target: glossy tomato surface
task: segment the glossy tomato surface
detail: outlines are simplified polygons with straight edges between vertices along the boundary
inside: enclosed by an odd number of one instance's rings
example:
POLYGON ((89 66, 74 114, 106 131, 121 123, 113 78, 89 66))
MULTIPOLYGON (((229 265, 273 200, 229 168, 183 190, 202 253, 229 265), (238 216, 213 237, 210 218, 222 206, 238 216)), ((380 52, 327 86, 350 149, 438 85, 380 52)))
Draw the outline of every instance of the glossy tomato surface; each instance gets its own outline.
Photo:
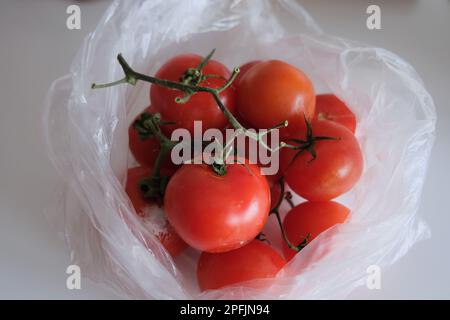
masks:
POLYGON ((129 197, 136 212, 141 218, 140 222, 149 227, 150 231, 159 239, 167 251, 174 257, 184 250, 188 246, 176 233, 165 217, 162 209, 158 207, 156 203, 144 197, 142 192, 139 187, 139 180, 151 176, 151 168, 145 167, 136 167, 128 170, 127 179, 125 190, 129 197))
POLYGON ((205 164, 185 164, 176 172, 169 182, 165 193, 164 204, 169 220, 181 238, 191 246, 201 251, 214 252, 224 252, 243 246, 254 238, 262 229, 267 219, 270 208, 270 190, 266 178, 261 176, 257 165, 236 163, 227 165, 227 173, 221 177, 205 164))
POLYGON ((252 242, 238 249, 229 252, 212 254, 203 252, 198 263, 197 271, 198 283, 201 290, 216 289, 246 281, 257 279, 270 278, 275 277, 278 272, 282 269, 286 262, 271 246, 258 240, 253 240, 252 242))
MULTIPOLYGON (((323 140, 315 142, 314 147, 317 157, 313 161, 312 156, 309 152, 304 151, 299 156, 295 157, 297 151, 291 149, 283 148, 280 155, 280 162, 287 183, 295 193, 310 201, 321 201, 330 200, 339 196, 350 190, 360 178, 363 168, 363 159, 361 150, 355 137, 349 130, 342 126, 333 122, 324 120, 312 123, 313 133, 316 136, 323 136, 336 138, 338 140, 323 140)), ((300 135, 295 138, 305 139, 305 135, 300 135)))
POLYGON ((314 120, 326 120, 333 121, 342 125, 354 133, 356 128, 356 116, 349 108, 346 104, 333 94, 321 94, 316 96, 316 110, 314 120))
MULTIPOLYGON (((203 131, 210 128, 216 128, 221 129, 225 127, 228 122, 211 94, 206 92, 199 92, 190 97, 189 101, 185 103, 176 103, 175 98, 183 96, 183 92, 156 85, 152 85, 150 91, 150 97, 151 103, 156 111, 160 113, 164 121, 175 122, 175 125, 168 125, 163 128, 164 132, 170 135, 173 130, 177 128, 184 128, 190 131, 191 135, 194 131, 194 120, 202 121, 202 127, 203 131)), ((193 54, 183 54, 175 57, 166 62, 159 70, 155 76, 162 79, 174 81, 178 81, 189 68, 196 68, 200 63, 203 57, 193 54)), ((216 88, 222 87, 230 76, 230 72, 224 65, 219 62, 211 59, 202 70, 204 75, 215 75, 215 77, 208 78, 200 83, 201 86, 216 88)), ((232 112, 235 112, 235 94, 233 86, 220 93, 221 102, 232 112)))
MULTIPOLYGON (((298 205, 289 211, 284 220, 283 224, 287 237, 291 243, 297 246, 310 234, 309 243, 321 233, 334 226, 337 224, 344 223, 347 218, 349 213, 349 209, 339 203, 331 201, 325 201, 323 202, 304 202, 298 205)), ((288 247, 283 240, 283 251, 285 258, 289 261, 295 256, 296 252, 288 247)))
POLYGON ((304 122, 304 115, 311 119, 314 115, 315 109, 315 94, 313 86, 310 80, 302 71, 291 65, 282 61, 276 60, 271 60, 260 62, 249 69, 242 77, 237 85, 237 109, 240 116, 254 128, 261 129, 267 129, 286 121, 290 122, 288 127, 280 130, 283 136, 289 132, 294 133, 305 127, 304 122))

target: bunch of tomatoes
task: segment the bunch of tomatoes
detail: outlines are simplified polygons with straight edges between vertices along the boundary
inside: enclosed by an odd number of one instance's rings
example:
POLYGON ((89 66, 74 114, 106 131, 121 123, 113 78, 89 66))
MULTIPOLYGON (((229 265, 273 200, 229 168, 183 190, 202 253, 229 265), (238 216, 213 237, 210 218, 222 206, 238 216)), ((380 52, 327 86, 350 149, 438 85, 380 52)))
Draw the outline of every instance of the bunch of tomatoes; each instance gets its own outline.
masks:
POLYGON ((356 117, 344 103, 332 94, 316 94, 311 80, 298 68, 280 60, 252 61, 231 72, 219 61, 192 54, 183 54, 170 59, 159 70, 154 77, 138 76, 127 64, 124 70, 128 80, 150 80, 150 104, 129 127, 129 144, 131 152, 140 166, 128 169, 126 191, 137 213, 144 223, 151 221, 155 235, 174 258, 189 246, 201 252, 197 267, 197 279, 201 290, 215 289, 249 280, 274 277, 300 250, 320 234, 334 225, 345 222, 350 209, 332 200, 350 190, 360 178, 363 168, 362 152, 355 136, 356 117), (279 148, 280 170, 273 176, 262 176, 259 164, 237 156, 220 171, 207 163, 175 165, 171 160, 170 149, 178 141, 170 141, 170 135, 175 129, 183 128, 193 133, 195 121, 202 121, 203 131, 213 127, 222 130, 230 126, 230 113, 233 119, 245 128, 266 129, 284 123, 279 132, 284 145, 279 148), (284 247, 279 250, 266 241, 261 233, 270 214, 276 214, 284 247), (290 191, 284 191, 286 186, 307 201, 296 205, 292 204, 290 191), (282 220, 279 211, 280 204, 286 200, 292 206, 282 220))

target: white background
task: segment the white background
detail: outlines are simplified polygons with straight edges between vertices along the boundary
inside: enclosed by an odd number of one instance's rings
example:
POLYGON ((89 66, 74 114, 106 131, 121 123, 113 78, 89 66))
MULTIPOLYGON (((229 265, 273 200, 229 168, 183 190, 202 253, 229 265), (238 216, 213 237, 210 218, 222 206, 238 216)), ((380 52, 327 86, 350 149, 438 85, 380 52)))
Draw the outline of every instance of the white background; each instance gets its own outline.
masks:
MULTIPOLYGON (((100 286, 83 279, 81 290, 67 291, 65 270, 70 262, 68 251, 44 218, 44 209, 54 190, 57 176, 47 158, 42 136, 41 120, 44 97, 51 82, 66 72, 83 38, 94 29, 98 19, 111 2, 110 0, 72 1, 54 0, 0 0, 0 298, 60 298, 64 299, 93 298, 98 299, 115 298, 114 294, 100 286), (82 30, 67 30, 66 25, 66 7, 71 4, 80 4, 82 15, 82 30)), ((394 266, 382 271, 382 289, 374 292, 362 287, 351 294, 351 298, 397 299, 410 298, 450 298, 450 213, 448 201, 450 197, 450 100, 450 0, 399 0, 391 1, 326 0, 303 1, 304 6, 327 32, 388 49, 400 55, 416 68, 434 98, 438 113, 437 136, 423 195, 420 213, 432 229, 432 238, 418 244, 394 266), (382 30, 369 31, 366 27, 366 9, 369 4, 378 4, 381 8, 382 30)))

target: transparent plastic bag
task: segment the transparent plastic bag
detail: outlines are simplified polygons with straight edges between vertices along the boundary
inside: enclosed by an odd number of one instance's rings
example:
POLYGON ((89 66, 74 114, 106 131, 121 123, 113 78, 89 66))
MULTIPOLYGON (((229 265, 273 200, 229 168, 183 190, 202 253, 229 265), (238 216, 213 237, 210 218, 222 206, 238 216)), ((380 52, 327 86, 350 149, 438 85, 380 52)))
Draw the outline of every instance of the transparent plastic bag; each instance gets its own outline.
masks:
POLYGON ((44 118, 50 157, 63 179, 49 217, 56 225, 70 248, 72 261, 81 267, 82 275, 113 288, 119 295, 129 298, 237 298, 287 298, 302 299, 343 298, 354 288, 365 283, 367 266, 376 265, 382 268, 393 263, 407 252, 412 245, 429 235, 428 227, 416 216, 434 135, 436 115, 432 99, 412 67, 396 55, 385 50, 334 37, 323 32, 302 7, 294 1, 283 1, 138 0, 113 2, 95 30, 86 38, 67 75, 55 81, 49 91, 44 118), (140 82, 135 86, 123 85, 101 90, 90 90, 91 83, 121 78, 123 73, 115 57, 120 51, 134 69, 152 75, 164 61, 179 53, 192 52, 204 55, 216 47, 215 57, 231 68, 250 60, 279 58, 304 70, 312 80, 317 92, 333 92, 349 105, 358 117, 357 136, 364 154, 365 168, 360 182, 340 200, 353 210, 348 221, 323 233, 291 261, 275 279, 257 280, 223 289, 201 293, 196 286, 195 271, 197 253, 189 250, 174 262, 161 245, 137 219, 129 200, 123 189, 127 167, 132 165, 128 151, 128 125, 136 114, 148 105, 148 83, 140 82), (137 232, 132 233, 123 219, 137 232))

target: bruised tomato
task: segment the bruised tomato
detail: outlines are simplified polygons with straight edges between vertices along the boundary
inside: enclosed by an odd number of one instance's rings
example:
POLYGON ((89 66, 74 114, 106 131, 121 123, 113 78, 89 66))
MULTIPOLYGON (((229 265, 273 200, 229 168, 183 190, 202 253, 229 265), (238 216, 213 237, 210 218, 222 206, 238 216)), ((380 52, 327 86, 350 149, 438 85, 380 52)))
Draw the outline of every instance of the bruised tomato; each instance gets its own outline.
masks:
POLYGON ((216 289, 246 281, 267 278, 274 278, 287 262, 271 246, 258 240, 254 240, 248 244, 235 250, 223 253, 209 253, 203 252, 198 262, 197 273, 198 283, 201 290, 205 290, 216 289))

